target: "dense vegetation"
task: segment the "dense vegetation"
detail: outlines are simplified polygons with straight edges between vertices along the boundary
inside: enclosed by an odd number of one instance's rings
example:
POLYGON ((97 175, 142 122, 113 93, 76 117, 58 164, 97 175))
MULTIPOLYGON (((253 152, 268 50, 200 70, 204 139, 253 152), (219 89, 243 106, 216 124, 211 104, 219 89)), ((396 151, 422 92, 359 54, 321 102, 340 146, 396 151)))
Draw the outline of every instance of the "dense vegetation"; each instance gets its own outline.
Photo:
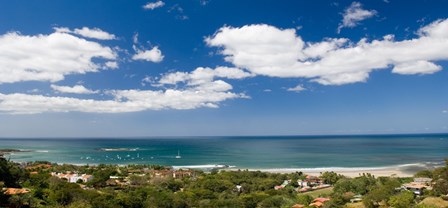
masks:
MULTIPOLYGON (((198 172, 193 176, 176 179, 172 177, 161 178, 143 174, 133 174, 136 170, 149 169, 165 169, 160 166, 140 166, 134 165, 123 167, 111 165, 87 166, 59 165, 54 164, 49 168, 43 168, 27 169, 0 157, 0 190, 5 187, 28 188, 31 192, 24 194, 10 195, 0 192, 0 206, 15 207, 55 207, 78 208, 100 207, 104 208, 127 207, 133 208, 144 207, 284 207, 290 207, 295 204, 309 205, 313 199, 311 194, 299 193, 294 189, 298 186, 295 181, 306 178, 302 173, 278 174, 255 171, 225 171, 208 173, 198 172), (83 173, 92 174, 95 178, 87 183, 69 183, 65 180, 50 175, 52 171, 57 172, 73 171, 83 173), (108 185, 109 176, 119 176, 128 177, 129 183, 125 186, 108 185), (279 190, 275 190, 274 186, 282 184, 286 180, 292 180, 290 184, 279 190)), ((418 203, 426 197, 431 196, 439 197, 448 194, 448 163, 447 166, 430 171, 420 171, 416 176, 433 177, 433 190, 425 192, 425 196, 417 197, 411 192, 397 189, 402 183, 409 182, 413 178, 380 177, 376 178, 368 174, 353 178, 347 178, 332 172, 322 173, 321 177, 326 183, 334 185, 332 191, 323 195, 332 199, 325 203, 324 207, 344 207, 350 205, 350 200, 356 195, 362 195, 362 207, 416 207, 420 208, 433 206, 418 203)), ((44 164, 47 162, 36 162, 30 165, 44 164)))

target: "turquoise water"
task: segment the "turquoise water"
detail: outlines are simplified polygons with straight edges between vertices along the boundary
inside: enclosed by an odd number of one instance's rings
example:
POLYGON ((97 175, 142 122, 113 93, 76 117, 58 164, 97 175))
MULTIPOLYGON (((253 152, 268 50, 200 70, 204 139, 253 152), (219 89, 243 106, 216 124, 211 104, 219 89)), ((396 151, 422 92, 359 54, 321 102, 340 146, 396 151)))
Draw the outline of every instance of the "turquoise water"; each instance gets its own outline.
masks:
POLYGON ((86 164, 98 164, 102 163, 111 164, 155 164, 175 166, 185 166, 223 164, 243 168, 271 169, 282 168, 369 167, 379 167, 421 163, 442 163, 444 159, 448 157, 448 135, 395 135, 391 136, 289 136, 241 137, 211 137, 145 138, 138 138, 90 139, 86 138, 78 139, 10 139, 6 138, 0 139, 0 148, 13 148, 32 151, 28 152, 16 153, 6 156, 15 162, 43 160, 59 163, 86 164), (97 150, 101 148, 135 148, 135 151, 109 152, 97 150), (181 158, 176 159, 179 150, 181 158))

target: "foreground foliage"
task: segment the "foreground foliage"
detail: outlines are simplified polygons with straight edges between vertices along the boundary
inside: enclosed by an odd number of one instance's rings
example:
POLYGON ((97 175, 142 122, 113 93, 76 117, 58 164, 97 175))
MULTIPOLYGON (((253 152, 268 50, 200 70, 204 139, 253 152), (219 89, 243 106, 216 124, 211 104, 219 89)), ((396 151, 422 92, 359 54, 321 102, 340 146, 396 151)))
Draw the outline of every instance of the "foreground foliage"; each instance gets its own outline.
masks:
POLYGON ((355 178, 347 178, 332 172, 322 173, 321 177, 326 183, 333 184, 333 188, 317 191, 313 193, 298 193, 295 189, 298 185, 295 181, 306 178, 302 173, 279 174, 256 171, 226 171, 207 173, 197 171, 194 175, 180 178, 151 176, 147 174, 133 174, 139 170, 147 169, 156 170, 162 170, 166 167, 158 166, 132 165, 124 167, 120 167, 112 165, 86 166, 61 165, 51 164, 51 168, 40 168, 42 164, 50 164, 46 162, 34 162, 35 169, 27 169, 0 157, 0 188, 22 187, 30 189, 29 193, 13 195, 7 195, 0 191, 0 206, 15 207, 45 207, 86 208, 93 207, 112 208, 127 207, 131 208, 150 207, 244 207, 252 208, 273 207, 290 207, 296 204, 308 205, 317 197, 328 197, 332 199, 325 203, 323 207, 345 207, 360 206, 360 203, 350 203, 351 199, 356 198, 356 195, 362 196, 362 207, 393 207, 397 208, 406 207, 438 207, 430 202, 439 199, 438 203, 445 202, 440 196, 446 195, 448 191, 448 166, 429 171, 421 171, 415 176, 433 177, 434 189, 425 193, 425 196, 416 198, 412 192, 398 190, 402 183, 411 181, 411 178, 381 177, 377 178, 369 174, 365 174, 355 178), (82 173, 92 174, 94 179, 86 183, 69 183, 65 180, 50 175, 52 171, 60 172, 71 171, 82 173), (125 186, 109 185, 110 176, 125 177, 129 180, 125 186), (275 186, 282 184, 286 179, 292 182, 280 190, 274 190, 275 186))

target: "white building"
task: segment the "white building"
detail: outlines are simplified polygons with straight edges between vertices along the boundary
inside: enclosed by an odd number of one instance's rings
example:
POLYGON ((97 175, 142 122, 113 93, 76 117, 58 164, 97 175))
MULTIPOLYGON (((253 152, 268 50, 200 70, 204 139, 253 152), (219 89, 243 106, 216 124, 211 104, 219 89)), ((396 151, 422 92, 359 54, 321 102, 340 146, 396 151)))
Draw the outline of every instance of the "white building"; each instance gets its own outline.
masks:
POLYGON ((52 172, 51 175, 62 179, 64 178, 65 179, 69 182, 71 183, 75 183, 79 180, 84 181, 82 182, 86 183, 92 180, 93 179, 93 175, 83 174, 80 175, 76 173, 68 173, 66 174, 62 173, 58 173, 52 172))

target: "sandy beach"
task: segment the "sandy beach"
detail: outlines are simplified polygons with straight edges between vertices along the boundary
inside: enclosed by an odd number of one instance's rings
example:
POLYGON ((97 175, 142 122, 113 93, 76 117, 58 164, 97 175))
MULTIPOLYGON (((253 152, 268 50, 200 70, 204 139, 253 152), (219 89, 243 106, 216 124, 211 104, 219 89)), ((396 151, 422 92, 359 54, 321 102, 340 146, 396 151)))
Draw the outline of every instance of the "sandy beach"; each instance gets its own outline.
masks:
POLYGON ((384 176, 407 177, 411 177, 417 172, 421 170, 428 169, 432 169, 436 167, 428 164, 422 164, 419 163, 415 164, 409 164, 393 166, 381 167, 367 167, 345 168, 340 167, 318 168, 290 168, 268 169, 247 169, 250 171, 259 171, 275 173, 285 173, 302 172, 309 175, 319 176, 322 172, 331 171, 335 172, 342 175, 349 177, 356 177, 361 175, 364 173, 369 173, 377 177, 384 176))

